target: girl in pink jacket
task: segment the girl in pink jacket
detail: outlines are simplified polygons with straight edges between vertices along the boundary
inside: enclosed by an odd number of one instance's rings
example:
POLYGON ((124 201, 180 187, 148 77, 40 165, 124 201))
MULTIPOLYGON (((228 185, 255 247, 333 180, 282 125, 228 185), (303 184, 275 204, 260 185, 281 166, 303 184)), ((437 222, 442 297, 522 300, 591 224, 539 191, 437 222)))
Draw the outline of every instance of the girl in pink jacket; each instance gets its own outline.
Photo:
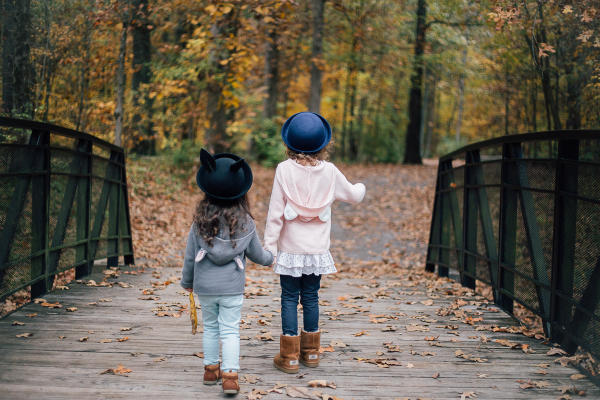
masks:
POLYGON ((323 160, 326 147, 331 138, 331 129, 327 120, 318 114, 310 112, 301 112, 290 117, 284 124, 281 132, 282 138, 288 149, 288 159, 277 166, 270 202, 264 238, 266 249, 277 256, 273 270, 280 275, 282 332, 280 339, 280 353, 274 357, 274 366, 285 373, 296 373, 299 369, 299 362, 308 367, 316 367, 319 363, 320 333, 318 327, 319 310, 318 305, 318 293, 321 275, 337 272, 330 251, 331 205, 336 200, 359 204, 367 191, 363 183, 351 184, 333 164, 323 160), (297 306, 299 299, 303 307, 304 330, 298 336, 297 306))

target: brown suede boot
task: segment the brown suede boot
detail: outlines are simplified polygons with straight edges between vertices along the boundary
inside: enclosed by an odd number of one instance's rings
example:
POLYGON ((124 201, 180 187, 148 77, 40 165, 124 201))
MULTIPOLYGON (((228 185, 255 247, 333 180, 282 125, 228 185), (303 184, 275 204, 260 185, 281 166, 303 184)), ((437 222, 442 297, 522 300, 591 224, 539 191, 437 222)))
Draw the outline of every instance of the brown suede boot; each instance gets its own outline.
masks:
POLYGON ((215 364, 211 365, 205 365, 204 368, 204 372, 203 383, 206 385, 215 385, 221 377, 221 375, 220 364, 215 364))
POLYGON ((319 365, 320 353, 319 354, 320 346, 320 331, 316 332, 309 332, 301 331, 300 350, 300 362, 308 367, 316 367, 319 365))
POLYGON ((239 393, 240 387, 238 381, 238 372, 226 372, 222 371, 222 382, 223 392, 226 394, 235 394, 239 393))
POLYGON ((280 352, 274 358, 274 366, 282 372, 293 374, 299 371, 300 340, 300 336, 292 336, 280 335, 280 352))

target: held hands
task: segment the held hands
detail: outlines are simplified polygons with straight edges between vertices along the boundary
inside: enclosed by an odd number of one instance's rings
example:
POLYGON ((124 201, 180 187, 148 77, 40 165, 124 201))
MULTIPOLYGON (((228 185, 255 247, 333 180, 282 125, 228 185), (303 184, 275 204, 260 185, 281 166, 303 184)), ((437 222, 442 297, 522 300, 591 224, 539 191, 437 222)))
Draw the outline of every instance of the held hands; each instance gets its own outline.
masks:
POLYGON ((187 292, 192 293, 193 289, 194 288, 184 288, 187 292))

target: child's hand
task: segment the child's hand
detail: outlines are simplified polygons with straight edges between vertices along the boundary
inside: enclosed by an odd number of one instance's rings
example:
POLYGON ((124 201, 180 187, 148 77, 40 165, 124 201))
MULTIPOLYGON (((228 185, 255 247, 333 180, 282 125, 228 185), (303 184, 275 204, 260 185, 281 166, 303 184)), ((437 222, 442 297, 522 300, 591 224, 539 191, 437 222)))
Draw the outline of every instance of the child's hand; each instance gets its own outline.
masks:
POLYGON ((191 293, 193 290, 193 288, 184 288, 187 292, 191 293))

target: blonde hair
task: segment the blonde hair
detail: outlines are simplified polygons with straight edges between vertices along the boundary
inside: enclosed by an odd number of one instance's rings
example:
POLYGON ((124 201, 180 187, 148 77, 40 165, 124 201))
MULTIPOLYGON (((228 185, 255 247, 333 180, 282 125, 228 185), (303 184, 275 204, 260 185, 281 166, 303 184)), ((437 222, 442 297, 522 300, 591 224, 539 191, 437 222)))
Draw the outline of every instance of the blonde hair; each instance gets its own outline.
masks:
POLYGON ((291 159, 302 165, 307 166, 314 166, 318 165, 321 160, 327 160, 329 156, 328 145, 319 151, 315 153, 305 153, 297 152, 287 147, 287 156, 291 159))

